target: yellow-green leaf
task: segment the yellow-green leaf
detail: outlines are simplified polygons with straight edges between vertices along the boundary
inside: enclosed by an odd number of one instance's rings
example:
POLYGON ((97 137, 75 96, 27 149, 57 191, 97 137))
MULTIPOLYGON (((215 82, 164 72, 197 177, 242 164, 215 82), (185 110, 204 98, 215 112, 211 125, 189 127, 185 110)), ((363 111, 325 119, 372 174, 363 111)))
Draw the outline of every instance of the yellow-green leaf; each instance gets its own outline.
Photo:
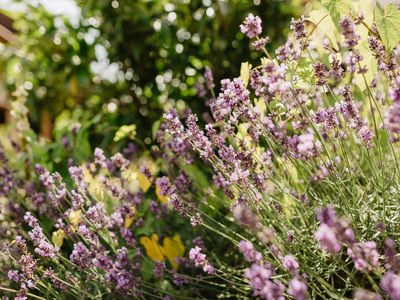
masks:
POLYGON ((130 125, 125 125, 121 126, 115 134, 113 141, 117 142, 126 137, 128 137, 133 140, 134 138, 135 140, 136 132, 136 125, 134 124, 130 125))
POLYGON ((396 4, 391 3, 382 8, 379 4, 375 9, 375 22, 387 52, 391 52, 394 47, 400 42, 400 10, 396 4))
POLYGON ((252 65, 247 62, 243 62, 245 63, 241 63, 240 78, 244 83, 246 87, 248 84, 250 75, 250 71, 252 67, 252 65))
POLYGON ((377 62, 375 58, 369 48, 368 41, 364 40, 356 47, 359 51, 363 58, 361 64, 363 67, 366 66, 368 70, 365 74, 359 74, 357 71, 354 75, 355 82, 358 87, 359 87, 362 92, 366 89, 366 84, 368 84, 369 85, 377 73, 377 62), (364 79, 365 76, 365 81, 364 79))
POLYGON ((331 42, 332 46, 336 49, 338 49, 338 45, 335 33, 337 32, 336 26, 333 22, 332 18, 326 8, 322 7, 324 8, 322 8, 318 10, 314 10, 310 12, 308 20, 316 25, 318 29, 320 29, 326 36, 331 42))
POLYGON ((337 25, 341 16, 348 15, 351 5, 351 1, 349 0, 321 0, 321 4, 327 9, 331 16, 333 21, 334 21, 337 25))
POLYGON ((52 237, 52 241, 55 246, 59 248, 61 248, 62 244, 63 244, 63 240, 65 236, 65 232, 61 229, 58 230, 53 232, 52 237))

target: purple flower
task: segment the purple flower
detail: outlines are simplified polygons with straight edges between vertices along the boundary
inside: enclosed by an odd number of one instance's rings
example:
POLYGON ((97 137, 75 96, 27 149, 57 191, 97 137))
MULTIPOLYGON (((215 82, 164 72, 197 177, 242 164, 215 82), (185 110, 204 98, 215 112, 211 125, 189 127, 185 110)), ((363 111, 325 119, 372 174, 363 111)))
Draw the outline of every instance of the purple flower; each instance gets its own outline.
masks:
POLYGON ((298 137, 297 151, 301 154, 307 156, 312 156, 314 153, 314 135, 311 133, 306 133, 299 136, 298 137))
POLYGON ((207 66, 205 69, 204 77, 207 88, 207 89, 212 90, 215 86, 214 81, 213 74, 210 68, 207 66))
POLYGON ((355 243, 352 247, 347 249, 347 253, 352 259, 354 263, 357 270, 364 272, 368 272, 374 269, 379 266, 379 255, 376 249, 376 243, 372 241, 368 241, 363 243, 355 243))
POLYGON ((153 271, 154 276, 157 278, 163 278, 164 274, 165 270, 166 272, 166 267, 165 263, 160 261, 156 261, 154 264, 153 271))
POLYGON ((241 201, 239 201, 239 199, 243 199, 239 197, 238 201, 238 203, 232 207, 232 213, 236 220, 245 225, 253 229, 257 229, 259 227, 260 221, 257 215, 253 213, 253 212, 245 203, 241 203, 241 201))
POLYGON ((72 166, 73 167, 69 167, 68 171, 69 171, 71 177, 77 186, 82 190, 86 190, 87 185, 84 181, 84 174, 83 169, 82 167, 72 166))
POLYGON ((54 179, 52 175, 42 166, 40 164, 36 164, 35 167, 36 172, 39 174, 39 180, 42 182, 43 186, 49 189, 50 189, 53 187, 54 183, 54 179))
POLYGON ((94 155, 94 162, 99 165, 103 168, 107 168, 107 164, 106 162, 107 160, 104 154, 104 152, 103 150, 99 148, 95 148, 94 155))
POLYGON ((328 81, 328 77, 329 73, 328 69, 323 63, 318 61, 318 62, 315 63, 313 67, 314 67, 314 71, 315 75, 317 78, 317 85, 321 86, 325 85, 328 81))
POLYGON ((196 267, 202 267, 204 272, 208 273, 209 274, 213 274, 215 273, 215 269, 214 268, 208 261, 205 254, 201 253, 201 248, 197 246, 195 246, 195 248, 190 249, 189 254, 189 256, 190 260, 194 262, 196 267))
POLYGON ((239 242, 239 249, 242 254, 243 254, 246 261, 254 263, 261 263, 262 261, 262 257, 261 253, 255 250, 252 243, 248 241, 243 240, 239 242))
POLYGON ((305 23, 304 25, 305 20, 304 16, 301 16, 298 20, 292 19, 290 29, 292 29, 294 31, 296 40, 300 40, 303 39, 307 37, 307 34, 305 28, 305 23))
POLYGON ((174 189, 168 177, 164 176, 157 179, 156 183, 162 196, 167 196, 171 195, 174 191, 174 189))
POLYGON ((216 121, 219 121, 229 116, 235 108, 241 106, 250 104, 249 91, 245 87, 243 81, 238 78, 232 79, 234 80, 225 79, 221 81, 222 88, 220 93, 215 101, 210 106, 213 116, 216 121))
POLYGON ((345 39, 345 45, 350 48, 352 48, 357 45, 360 38, 360 34, 359 36, 355 31, 355 27, 354 24, 348 16, 341 18, 340 22, 341 30, 342 28, 342 33, 345 39))
POLYGON ((325 224, 321 224, 317 231, 315 232, 314 237, 320 244, 321 247, 324 251, 332 253, 336 253, 340 252, 341 248, 341 245, 338 239, 334 230, 329 226, 325 224))
POLYGON ((384 243, 385 265, 385 269, 396 272, 400 271, 400 258, 398 254, 398 252, 396 248, 396 243, 393 239, 387 238, 384 243))
POLYGON ((199 151, 200 157, 202 157, 206 159, 210 158, 213 154, 212 144, 211 142, 206 136, 203 131, 200 130, 197 124, 198 119, 196 115, 190 114, 187 119, 186 121, 187 129, 187 133, 190 138, 194 148, 198 151, 199 151))
POLYGON ((127 168, 128 164, 129 166, 129 161, 126 159, 124 157, 121 153, 117 153, 111 157, 111 161, 114 167, 118 169, 122 169, 127 168))
POLYGON ((108 227, 108 226, 111 222, 110 218, 107 216, 106 212, 102 203, 97 203, 96 205, 89 207, 87 211, 85 213, 86 217, 97 227, 99 228, 104 227, 108 227))
POLYGON ((21 281, 21 279, 22 279, 20 274, 19 274, 17 270, 9 270, 8 272, 8 276, 9 280, 17 282, 17 283, 21 281))
POLYGON ((37 219, 29 212, 26 212, 25 216, 24 214, 24 219, 27 224, 32 228, 34 228, 38 226, 39 226, 37 219))
POLYGON ((245 270, 245 277, 250 281, 249 283, 255 297, 260 297, 261 299, 272 300, 284 300, 283 291, 284 291, 284 287, 282 283, 271 280, 271 276, 274 275, 270 265, 261 266, 257 263, 253 263, 250 268, 245 270))
POLYGON ((282 260, 282 263, 284 267, 285 268, 293 275, 298 274, 299 264, 294 256, 289 254, 289 255, 284 256, 282 260))
POLYGON ((82 195, 78 192, 75 190, 73 190, 71 191, 72 205, 74 209, 78 209, 84 204, 84 200, 82 195))
POLYGON ((184 275, 177 273, 174 269, 172 279, 173 279, 173 283, 178 286, 181 286, 188 283, 188 279, 184 275))
POLYGON ((188 174, 183 171, 179 171, 179 173, 177 177, 175 179, 174 184, 177 189, 182 192, 183 191, 184 191, 188 188, 189 188, 191 182, 189 177, 188 174))
POLYGON ((258 39, 253 42, 252 42, 251 46, 256 50, 261 50, 269 41, 269 37, 262 37, 258 39))
POLYGON ((295 277, 288 282, 288 294, 292 296, 297 300, 304 300, 308 299, 308 294, 307 290, 308 290, 306 283, 304 281, 297 277, 295 277))
POLYGON ((325 207, 316 209, 317 217, 318 221, 323 224, 328 224, 326 225, 330 226, 334 225, 335 219, 335 211, 333 206, 332 205, 328 205, 325 207))
POLYGON ((88 268, 91 264, 91 260, 90 253, 86 246, 83 243, 79 242, 75 244, 74 243, 74 248, 70 256, 70 258, 71 262, 75 264, 79 267, 83 269, 84 269, 88 268))
POLYGON ((261 27, 262 22, 260 18, 250 13, 245 19, 245 21, 240 25, 240 29, 243 34, 245 34, 250 38, 254 38, 261 34, 262 30, 262 25, 261 27))
POLYGON ((28 232, 29 235, 33 242, 36 247, 34 250, 36 253, 44 257, 55 257, 56 255, 57 249, 52 245, 48 243, 45 235, 36 218, 29 212, 27 212, 24 217, 24 219, 32 229, 32 230, 28 232))
POLYGON ((378 294, 362 289, 359 289, 355 291, 353 298, 353 300, 382 300, 382 297, 378 294))
POLYGON ((391 300, 400 300, 400 276, 395 274, 392 272, 387 272, 383 277, 381 280, 380 285, 380 286, 384 292, 385 291, 391 300))

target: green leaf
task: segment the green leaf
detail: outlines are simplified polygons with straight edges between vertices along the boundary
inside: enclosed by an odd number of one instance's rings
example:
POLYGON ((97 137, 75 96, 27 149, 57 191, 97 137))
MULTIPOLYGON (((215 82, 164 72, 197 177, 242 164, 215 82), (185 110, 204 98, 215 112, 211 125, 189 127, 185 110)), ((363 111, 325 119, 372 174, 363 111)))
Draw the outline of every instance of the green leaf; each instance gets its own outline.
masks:
POLYGON ((319 30, 320 29, 323 32, 330 41, 334 49, 339 49, 336 37, 335 33, 336 35, 337 30, 331 16, 330 16, 328 11, 324 8, 322 8, 318 10, 314 10, 309 13, 309 16, 308 20, 315 24, 319 30))
POLYGON ((344 15, 348 15, 351 5, 351 1, 349 0, 321 0, 321 4, 327 9, 336 25, 338 25, 340 17, 344 15))
POLYGON ((396 4, 390 3, 383 8, 378 5, 375 9, 375 22, 379 31, 380 35, 385 46, 387 52, 391 52, 394 47, 400 42, 400 10, 396 4))

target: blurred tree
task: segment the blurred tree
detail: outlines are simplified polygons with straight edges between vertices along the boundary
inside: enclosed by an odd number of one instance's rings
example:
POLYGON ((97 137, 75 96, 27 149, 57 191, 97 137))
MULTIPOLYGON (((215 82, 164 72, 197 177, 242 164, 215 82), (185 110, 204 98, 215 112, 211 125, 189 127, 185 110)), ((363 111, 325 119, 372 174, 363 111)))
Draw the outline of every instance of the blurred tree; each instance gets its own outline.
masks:
MULTIPOLYGON (((165 109, 175 106, 184 111, 188 102, 192 108, 200 112, 204 110, 204 101, 197 98, 195 86, 198 76, 203 74, 205 65, 212 67, 216 81, 239 74, 238 62, 249 56, 257 60, 257 53, 252 52, 240 42, 244 37, 239 30, 239 25, 250 11, 258 15, 264 20, 264 34, 270 36, 273 43, 269 48, 281 42, 289 28, 290 19, 297 15, 300 4, 295 1, 273 0, 264 1, 226 0, 127 1, 107 0, 77 0, 82 10, 81 17, 74 24, 60 16, 54 16, 40 6, 27 5, 25 13, 15 16, 15 25, 20 37, 0 55, 7 70, 5 79, 11 91, 17 82, 22 82, 28 93, 28 102, 31 120, 38 130, 48 134, 54 119, 64 110, 80 110, 72 115, 88 120, 100 120, 95 124, 91 124, 89 139, 92 145, 106 146, 121 125, 134 123, 138 125, 138 137, 146 143, 151 143, 152 126, 165 109)), ((121 145, 127 141, 121 140, 121 145)))

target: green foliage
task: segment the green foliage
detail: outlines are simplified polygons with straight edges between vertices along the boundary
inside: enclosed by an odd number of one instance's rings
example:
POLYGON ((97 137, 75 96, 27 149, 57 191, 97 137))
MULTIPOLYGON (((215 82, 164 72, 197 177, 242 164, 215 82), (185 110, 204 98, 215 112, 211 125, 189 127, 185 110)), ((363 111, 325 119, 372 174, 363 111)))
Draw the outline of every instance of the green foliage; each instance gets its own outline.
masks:
MULTIPOLYGON (((233 74, 239 74, 239 67, 233 63, 251 55, 248 47, 242 45, 243 36, 237 27, 250 10, 263 17, 265 31, 271 38, 273 46, 282 41, 289 28, 288 23, 291 17, 296 15, 297 7, 293 1, 263 1, 258 6, 249 1, 236 0, 224 1, 213 1, 206 5, 201 0, 189 1, 141 1, 79 0, 78 4, 82 10, 82 16, 73 24, 64 18, 52 15, 40 6, 27 6, 26 13, 15 16, 15 25, 19 32, 16 44, 9 45, 1 56, 7 68, 6 79, 9 90, 14 90, 17 81, 26 83, 31 122, 36 131, 40 130, 43 111, 50 112, 52 121, 64 110, 84 109, 91 117, 100 116, 102 123, 92 128, 89 138, 92 146, 108 144, 114 137, 114 129, 123 125, 140 124, 138 139, 152 138, 152 126, 164 110, 176 106, 183 111, 189 102, 191 108, 200 113, 205 109, 204 101, 198 99, 195 84, 207 65, 213 66, 216 82, 233 74), (95 64, 104 66, 95 72, 93 68, 95 64)), ((253 53, 251 58, 255 59, 260 56, 253 53)))
POLYGON ((351 6, 351 1, 349 0, 322 0, 321 2, 324 7, 329 11, 330 15, 335 23, 338 24, 340 17, 348 14, 351 6))
POLYGON ((379 5, 376 6, 375 11, 375 19, 376 25, 379 31, 379 33, 388 53, 392 51, 395 46, 400 42, 400 11, 398 5, 393 3, 389 3, 383 7, 379 5))

